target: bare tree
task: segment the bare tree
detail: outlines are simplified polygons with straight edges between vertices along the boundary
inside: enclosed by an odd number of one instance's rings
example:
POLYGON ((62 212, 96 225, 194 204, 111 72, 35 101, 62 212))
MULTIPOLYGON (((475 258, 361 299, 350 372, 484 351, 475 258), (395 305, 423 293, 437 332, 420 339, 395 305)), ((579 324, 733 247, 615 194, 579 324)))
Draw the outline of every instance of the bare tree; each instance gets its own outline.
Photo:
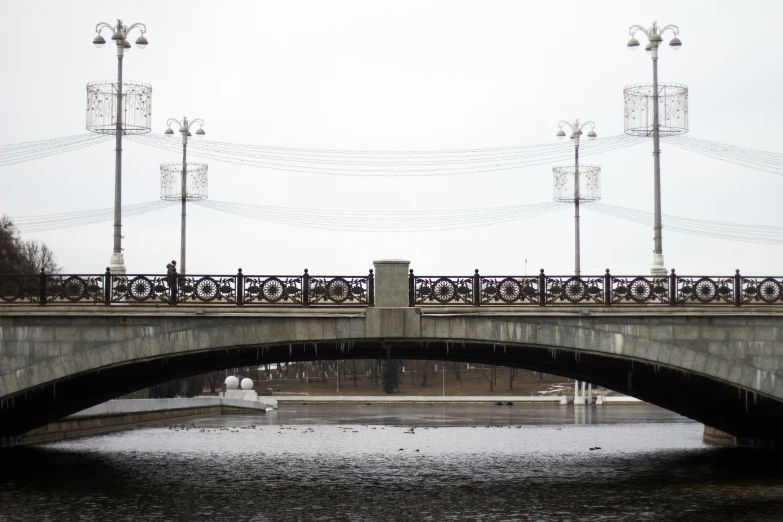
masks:
POLYGON ((489 376, 487 373, 487 369, 484 368, 480 369, 481 373, 484 377, 484 378, 488 380, 490 387, 490 391, 494 391, 494 387, 496 386, 497 376, 497 366, 491 366, 488 368, 489 372, 489 376))
POLYGON ((509 389, 513 391, 513 384, 516 377, 517 369, 515 368, 509 368, 509 389))
POLYGON ((219 385, 222 384, 222 377, 223 371, 214 371, 209 373, 205 374, 205 379, 209 387, 211 392, 214 393, 219 385))
POLYGON ((42 242, 30 240, 26 241, 22 240, 12 221, 6 216, 0 217, 0 274, 36 274, 42 271, 46 273, 59 273, 62 269, 56 262, 54 253, 42 242))
POLYGON ((461 376, 461 372, 460 363, 456 362, 451 362, 452 368, 455 378, 459 383, 461 387, 465 387, 464 386, 461 376))

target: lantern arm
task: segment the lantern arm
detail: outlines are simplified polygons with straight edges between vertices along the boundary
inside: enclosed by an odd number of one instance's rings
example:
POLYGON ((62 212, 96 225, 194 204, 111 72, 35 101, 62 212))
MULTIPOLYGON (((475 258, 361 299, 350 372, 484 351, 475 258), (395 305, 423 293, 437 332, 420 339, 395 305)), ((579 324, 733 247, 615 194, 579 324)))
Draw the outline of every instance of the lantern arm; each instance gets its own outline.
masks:
POLYGON ((642 32, 649 38, 650 33, 647 29, 642 26, 638 25, 632 25, 629 29, 629 34, 632 38, 638 30, 642 32))
POLYGON ((103 29, 107 29, 112 32, 114 31, 114 27, 107 23, 103 22, 96 24, 96 33, 100 34, 103 29))
POLYGON ((661 29, 659 33, 658 34, 662 36, 664 32, 668 30, 672 31, 672 32, 675 37, 679 35, 679 30, 678 26, 671 24, 670 24, 661 29))
POLYGON ((126 37, 134 28, 138 28, 142 36, 144 35, 147 29, 145 24, 141 23, 135 23, 128 27, 123 27, 123 32, 126 37))
POLYGON ((175 123, 180 127, 180 131, 182 131, 185 126, 184 121, 186 121, 187 120, 180 121, 174 118, 171 118, 167 120, 166 124, 169 129, 173 123, 175 123))
MULTIPOLYGON (((570 129, 573 134, 574 130, 575 132, 575 126, 570 123, 570 122, 563 120, 559 122, 558 126, 559 130, 563 130, 563 127, 566 126, 570 129)), ((578 124, 577 122, 576 127, 577 128, 578 128, 578 124)))

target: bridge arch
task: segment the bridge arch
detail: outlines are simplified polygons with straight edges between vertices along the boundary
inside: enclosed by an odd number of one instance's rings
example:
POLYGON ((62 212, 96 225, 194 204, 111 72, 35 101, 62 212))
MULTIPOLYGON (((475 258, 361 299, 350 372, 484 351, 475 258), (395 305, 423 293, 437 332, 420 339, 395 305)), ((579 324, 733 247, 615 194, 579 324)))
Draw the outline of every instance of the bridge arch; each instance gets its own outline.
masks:
POLYGON ((298 360, 369 358, 433 359, 495 364, 546 372, 588 381, 641 398, 747 440, 777 440, 783 417, 783 385, 777 377, 777 355, 783 348, 783 325, 779 317, 729 314, 705 316, 701 311, 604 310, 562 309, 525 314, 499 309, 482 313, 445 308, 368 308, 348 310, 235 311, 196 314, 193 309, 166 311, 137 308, 96 309, 94 313, 43 312, 0 316, 0 354, 3 364, 0 385, 0 436, 14 436, 94 404, 164 380, 220 368, 298 360))

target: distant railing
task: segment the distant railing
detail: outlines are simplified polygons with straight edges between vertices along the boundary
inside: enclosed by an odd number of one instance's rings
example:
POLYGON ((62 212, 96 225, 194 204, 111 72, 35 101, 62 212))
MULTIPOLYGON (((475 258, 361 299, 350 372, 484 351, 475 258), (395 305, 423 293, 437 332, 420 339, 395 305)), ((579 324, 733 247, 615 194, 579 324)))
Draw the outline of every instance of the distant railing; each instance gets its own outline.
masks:
POLYGON ((243 275, 241 268, 236 275, 144 275, 138 274, 113 275, 108 268, 105 273, 88 275, 78 274, 0 275, 0 304, 64 305, 92 305, 135 304, 221 306, 374 306, 374 275, 372 270, 365 276, 311 276, 306 269, 300 276, 243 275))
POLYGON ((586 305, 612 306, 635 305, 729 305, 738 306, 754 304, 762 305, 783 304, 783 277, 742 277, 738 269, 734 276, 678 276, 673 268, 668 276, 613 276, 608 269, 603 276, 547 276, 542 269, 537 276, 482 276, 477 269, 473 276, 416 276, 411 269, 409 279, 409 306, 531 306, 586 305))

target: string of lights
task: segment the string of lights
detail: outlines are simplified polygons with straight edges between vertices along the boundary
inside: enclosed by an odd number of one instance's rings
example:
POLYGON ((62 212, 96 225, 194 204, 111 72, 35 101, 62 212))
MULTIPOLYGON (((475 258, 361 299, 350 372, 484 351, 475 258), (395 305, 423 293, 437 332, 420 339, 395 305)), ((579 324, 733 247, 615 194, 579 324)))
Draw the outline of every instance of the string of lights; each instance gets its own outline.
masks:
MULTIPOLYGON (((81 226, 102 222, 111 221, 113 217, 114 207, 107 208, 57 214, 16 217, 11 218, 15 228, 21 232, 41 232, 81 226)), ((177 204, 177 202, 155 200, 148 202, 122 206, 123 217, 133 217, 172 206, 177 204)))
MULTIPOLYGON (((662 218, 664 230, 675 231, 699 236, 751 243, 774 244, 783 244, 783 227, 731 223, 663 215, 662 218)), ((600 202, 586 203, 584 208, 609 216, 652 227, 655 218, 652 213, 627 208, 600 202)))
MULTIPOLYGON (((480 208, 404 210, 368 210, 312 209, 270 206, 206 200, 194 203, 203 207, 242 217, 280 224, 336 231, 371 232, 416 232, 450 230, 487 226, 534 217, 572 207, 559 202, 480 208)), ((663 215, 663 222, 666 230, 706 237, 761 244, 783 244, 783 227, 713 221, 663 215)), ((71 213, 17 217, 12 219, 19 232, 39 232, 87 225, 112 220, 113 207, 71 213)), ((612 217, 652 227, 654 218, 652 213, 600 202, 585 203, 585 208, 612 217)), ((154 201, 123 206, 123 216, 131 217, 166 208, 177 204, 169 201, 154 201)))
POLYGON ((483 226, 522 219, 560 210, 565 207, 557 203, 551 202, 536 204, 501 207, 440 210, 413 210, 407 211, 303 209, 204 200, 195 203, 201 206, 239 216, 265 221, 298 226, 338 231, 389 232, 402 232, 448 230, 483 226))
POLYGON ((683 135, 666 137, 665 142, 686 150, 733 164, 743 166, 762 171, 775 174, 783 174, 783 154, 757 150, 719 143, 683 135))
POLYGON ((89 133, 46 140, 5 145, 0 146, 0 167, 9 166, 75 150, 87 147, 110 140, 112 136, 100 135, 89 133))
MULTIPOLYGON (((206 141, 192 141, 194 147, 188 149, 191 156, 236 164, 265 168, 286 172, 339 176, 372 177, 417 177, 476 174, 507 170, 571 159, 573 147, 569 143, 557 144, 554 148, 547 144, 540 149, 533 147, 513 155, 478 157, 463 154, 465 151, 454 151, 461 154, 441 160, 432 157, 425 161, 413 156, 359 156, 350 157, 345 155, 350 151, 342 151, 343 155, 313 159, 308 156, 297 157, 293 155, 283 158, 262 153, 236 151, 228 148, 224 149, 201 147, 206 141), (337 168, 324 165, 339 165, 337 168)), ((585 155, 596 154, 641 143, 646 140, 634 137, 620 135, 597 141, 586 149, 585 155)), ((179 145, 169 138, 157 135, 138 135, 129 138, 135 142, 175 152, 179 145)))
MULTIPOLYGON (((193 156, 235 164, 295 173, 365 177, 402 177, 464 175, 496 172, 569 160, 572 154, 572 145, 568 142, 485 148, 442 150, 346 150, 278 147, 199 140, 192 140, 188 150, 193 156)), ((746 148, 682 135, 663 138, 665 142, 683 149, 730 163, 774 174, 783 174, 783 154, 746 148)), ((0 145, 0 167, 9 166, 87 147, 113 139, 110 135, 86 133, 76 135, 37 141, 0 145)), ((599 154, 647 142, 646 138, 623 135, 593 139, 579 147, 582 155, 599 154)), ((137 143, 178 153, 180 144, 166 135, 143 134, 127 137, 137 143)))

